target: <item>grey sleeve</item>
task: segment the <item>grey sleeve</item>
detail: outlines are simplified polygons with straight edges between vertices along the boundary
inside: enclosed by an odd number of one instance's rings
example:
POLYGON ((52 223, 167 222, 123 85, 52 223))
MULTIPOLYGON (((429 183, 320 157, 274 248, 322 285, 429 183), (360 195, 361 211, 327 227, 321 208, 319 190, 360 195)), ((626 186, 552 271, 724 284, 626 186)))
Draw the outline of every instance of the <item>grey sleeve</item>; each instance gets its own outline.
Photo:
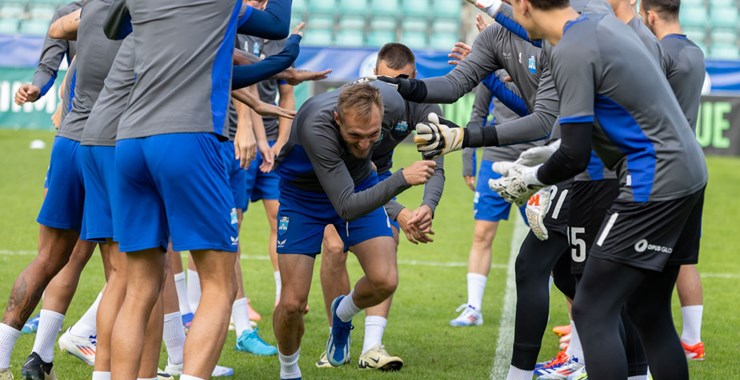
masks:
MULTIPOLYGON (((479 85, 476 89, 475 98, 470 118, 469 124, 483 126, 488 115, 493 95, 487 87, 483 85, 479 85)), ((462 153, 463 163, 462 162, 463 171, 462 176, 475 176, 475 164, 473 161, 473 157, 475 152, 475 148, 465 148, 462 153)))
MULTIPOLYGON (((45 39, 42 51, 37 69, 34 74, 32 81, 33 85, 41 88, 40 97, 44 96, 52 86, 56 78, 59 67, 65 55, 69 49, 69 42, 65 40, 60 40, 51 38, 47 35, 45 39)), ((56 11, 50 23, 52 23, 64 15, 59 10, 56 11)))
POLYGON ((473 90, 487 75, 496 71, 500 68, 496 61, 495 49, 497 40, 496 35, 501 29, 501 25, 495 24, 485 29, 475 40, 470 55, 445 76, 426 79, 422 80, 427 88, 427 96, 424 103, 453 103, 467 93, 473 90))
POLYGON ((404 190, 410 187, 407 183, 400 169, 389 178, 363 191, 355 192, 355 184, 341 156, 339 143, 331 137, 325 134, 312 133, 312 128, 302 128, 299 132, 301 140, 318 178, 324 190, 339 216, 346 220, 352 220, 364 215, 382 206, 404 190))
POLYGON ((422 204, 430 207, 433 213, 438 205, 443 193, 445 180, 444 169, 444 156, 439 156, 434 159, 436 166, 433 175, 427 182, 424 187, 424 192, 422 204))
POLYGON ((543 64, 542 74, 540 77, 535 102, 534 112, 524 117, 508 122, 500 124, 495 126, 500 145, 502 146, 545 139, 549 137, 558 115, 559 101, 558 95, 553 80, 551 68, 549 52, 544 48, 541 57, 543 64))
POLYGON ((462 176, 476 176, 475 169, 475 163, 473 159, 475 152, 476 148, 464 148, 462 154, 462 176))
POLYGON ((599 55, 598 47, 594 46, 595 42, 587 40, 585 36, 577 43, 573 42, 551 56, 553 60, 552 71, 553 80, 563 101, 559 104, 559 124, 581 123, 594 122, 594 97, 596 86, 595 76, 596 60, 599 55))
POLYGON ((386 212, 390 218, 396 221, 400 213, 405 207, 397 201, 396 200, 392 200, 387 203, 386 203, 384 207, 386 212))

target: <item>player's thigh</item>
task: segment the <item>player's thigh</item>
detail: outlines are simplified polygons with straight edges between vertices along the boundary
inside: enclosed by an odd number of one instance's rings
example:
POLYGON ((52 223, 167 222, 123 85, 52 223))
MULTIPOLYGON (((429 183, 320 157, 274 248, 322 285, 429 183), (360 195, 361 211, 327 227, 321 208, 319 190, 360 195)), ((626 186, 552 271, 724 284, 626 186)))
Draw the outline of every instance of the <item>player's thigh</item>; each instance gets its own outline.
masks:
POLYGON ((363 216, 343 224, 335 225, 346 246, 355 254, 369 279, 397 278, 396 246, 390 221, 383 208, 379 208, 363 216))
POLYGON ((78 142, 61 137, 57 137, 53 145, 47 177, 47 193, 37 219, 39 223, 49 227, 73 230, 80 232, 82 228, 82 224, 84 204, 84 184, 80 154, 79 150, 80 146, 78 142))
POLYGON ((496 192, 489 187, 488 182, 491 179, 496 179, 502 176, 492 170, 492 162, 483 160, 481 164, 473 202, 474 218, 477 221, 492 222, 498 222, 502 220, 508 220, 511 208, 511 204, 507 202, 496 192))

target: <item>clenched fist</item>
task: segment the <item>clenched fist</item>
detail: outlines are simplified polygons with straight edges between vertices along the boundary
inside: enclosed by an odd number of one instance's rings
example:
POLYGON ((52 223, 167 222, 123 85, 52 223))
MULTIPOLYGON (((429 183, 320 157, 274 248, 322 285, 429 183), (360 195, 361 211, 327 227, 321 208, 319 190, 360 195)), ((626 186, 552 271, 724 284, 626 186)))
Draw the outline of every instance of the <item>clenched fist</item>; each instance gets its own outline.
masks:
POLYGON ((436 167, 436 162, 429 160, 423 161, 418 161, 403 169, 403 174, 405 179, 408 184, 414 186, 426 183, 432 176, 436 167))

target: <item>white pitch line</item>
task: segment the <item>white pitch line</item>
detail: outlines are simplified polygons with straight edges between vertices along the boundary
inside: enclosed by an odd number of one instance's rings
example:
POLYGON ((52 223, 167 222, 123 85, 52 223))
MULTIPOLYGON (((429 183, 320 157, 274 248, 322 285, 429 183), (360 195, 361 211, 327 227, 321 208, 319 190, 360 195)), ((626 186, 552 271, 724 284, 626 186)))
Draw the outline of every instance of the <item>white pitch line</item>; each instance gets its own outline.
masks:
POLYGON ((512 235, 511 246, 506 279, 506 286, 499 327, 499 332, 494 360, 489 377, 493 380, 505 379, 507 375, 512 353, 511 349, 513 345, 516 301, 515 262, 521 245, 528 231, 528 227, 524 223, 521 217, 516 213, 515 227, 512 235))

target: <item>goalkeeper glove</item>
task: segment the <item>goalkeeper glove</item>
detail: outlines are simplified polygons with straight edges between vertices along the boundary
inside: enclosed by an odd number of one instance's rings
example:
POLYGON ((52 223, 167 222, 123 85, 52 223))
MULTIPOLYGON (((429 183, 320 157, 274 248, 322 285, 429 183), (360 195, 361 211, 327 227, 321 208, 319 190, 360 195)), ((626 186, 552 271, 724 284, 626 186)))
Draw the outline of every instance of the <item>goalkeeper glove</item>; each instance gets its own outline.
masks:
POLYGON ((557 141, 549 145, 539 146, 528 149, 520 154, 519 158, 516 162, 517 164, 527 166, 533 166, 541 164, 545 162, 557 151, 560 146, 560 140, 557 141))
POLYGON ((423 81, 401 77, 393 77, 372 75, 364 78, 368 81, 378 80, 389 84, 394 87, 403 98, 410 101, 420 103, 426 99, 427 95, 427 88, 423 81))
POLYGON ((502 4, 502 0, 465 0, 469 3, 475 6, 487 14, 491 17, 494 18, 498 12, 502 4))
POLYGON ((413 140, 417 144, 417 148, 422 154, 425 159, 429 159, 455 151, 460 150, 462 146, 465 130, 452 122, 439 116, 431 112, 428 116, 428 123, 418 123, 416 126, 416 135, 413 140))
POLYGON ((509 162, 504 169, 504 164, 496 163, 493 167, 494 171, 498 172, 504 176, 502 178, 489 180, 489 187, 493 190, 498 192, 507 202, 514 203, 520 206, 526 203, 530 197, 545 185, 537 179, 537 172, 540 166, 532 167, 528 167, 516 164, 511 165, 509 162))
POLYGON ((527 203, 525 211, 526 217, 531 230, 538 239, 542 241, 547 240, 549 236, 548 231, 545 225, 544 220, 551 204, 554 189, 550 186, 542 189, 532 196, 527 203))

